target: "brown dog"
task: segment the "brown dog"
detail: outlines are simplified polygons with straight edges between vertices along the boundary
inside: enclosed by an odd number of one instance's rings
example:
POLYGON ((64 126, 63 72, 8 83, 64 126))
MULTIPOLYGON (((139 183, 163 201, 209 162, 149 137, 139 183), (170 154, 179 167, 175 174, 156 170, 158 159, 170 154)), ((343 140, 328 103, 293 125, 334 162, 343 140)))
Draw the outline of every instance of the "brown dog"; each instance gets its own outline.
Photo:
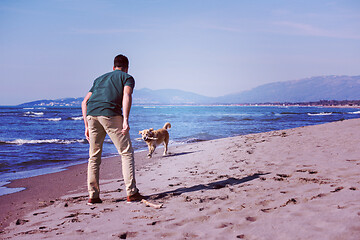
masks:
POLYGON ((162 143, 164 144, 164 152, 163 156, 167 154, 169 138, 169 134, 167 130, 171 128, 171 124, 167 122, 162 129, 154 130, 152 129, 154 128, 146 129, 138 132, 142 135, 142 139, 147 143, 149 150, 148 158, 151 158, 154 151, 155 151, 156 147, 162 143))

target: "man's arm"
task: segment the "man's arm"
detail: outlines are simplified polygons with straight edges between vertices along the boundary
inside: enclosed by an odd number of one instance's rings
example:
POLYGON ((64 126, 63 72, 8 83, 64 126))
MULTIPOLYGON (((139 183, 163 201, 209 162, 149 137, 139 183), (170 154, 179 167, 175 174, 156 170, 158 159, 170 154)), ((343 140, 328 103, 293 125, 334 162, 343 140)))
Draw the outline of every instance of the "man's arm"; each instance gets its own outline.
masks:
POLYGON ((89 92, 85 97, 83 101, 82 102, 81 106, 82 108, 82 112, 85 128, 85 135, 87 140, 89 141, 89 135, 88 124, 86 116, 87 112, 87 102, 91 96, 92 94, 92 92, 89 92))
POLYGON ((126 86, 124 87, 122 104, 123 118, 123 125, 122 134, 125 135, 129 132, 130 129, 129 124, 129 116, 132 103, 132 95, 133 91, 132 87, 128 86, 126 86))

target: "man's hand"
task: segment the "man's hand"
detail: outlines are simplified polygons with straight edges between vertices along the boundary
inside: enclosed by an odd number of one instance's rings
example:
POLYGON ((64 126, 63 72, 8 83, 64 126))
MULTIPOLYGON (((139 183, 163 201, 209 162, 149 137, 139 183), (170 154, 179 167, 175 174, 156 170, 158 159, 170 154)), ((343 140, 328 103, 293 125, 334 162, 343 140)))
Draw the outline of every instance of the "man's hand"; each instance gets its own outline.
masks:
POLYGON ((88 142, 90 141, 89 136, 89 129, 87 128, 85 128, 85 136, 88 142))
POLYGON ((86 113, 87 115, 87 102, 91 96, 92 94, 92 92, 89 92, 85 97, 83 101, 82 102, 81 106, 82 108, 82 112, 85 128, 85 136, 88 141, 89 141, 89 132, 87 118, 86 113))
POLYGON ((132 94, 133 90, 130 86, 126 86, 124 87, 122 104, 123 116, 123 123, 122 134, 125 135, 129 132, 130 129, 128 121, 129 120, 129 116, 132 103, 132 94))
POLYGON ((128 122, 129 121, 124 120, 123 123, 123 127, 121 131, 122 134, 125 135, 129 132, 130 128, 128 122))

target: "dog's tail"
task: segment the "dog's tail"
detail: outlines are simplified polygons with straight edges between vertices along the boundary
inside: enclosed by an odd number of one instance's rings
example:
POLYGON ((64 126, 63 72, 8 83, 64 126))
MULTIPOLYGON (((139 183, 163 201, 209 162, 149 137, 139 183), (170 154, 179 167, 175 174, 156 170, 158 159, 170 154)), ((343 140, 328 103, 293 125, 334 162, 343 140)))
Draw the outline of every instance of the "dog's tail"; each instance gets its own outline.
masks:
POLYGON ((163 128, 166 129, 166 130, 171 128, 171 124, 168 122, 166 123, 165 124, 163 128))

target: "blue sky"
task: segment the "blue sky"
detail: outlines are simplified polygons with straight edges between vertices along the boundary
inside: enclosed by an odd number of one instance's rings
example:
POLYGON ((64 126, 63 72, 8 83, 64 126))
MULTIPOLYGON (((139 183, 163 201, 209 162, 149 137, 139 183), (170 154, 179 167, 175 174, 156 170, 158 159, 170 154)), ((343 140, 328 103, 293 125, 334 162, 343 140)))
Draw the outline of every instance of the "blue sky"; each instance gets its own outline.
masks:
POLYGON ((208 96, 220 96, 244 91, 266 83, 291 80, 322 75, 360 75, 360 0, 318 0, 314 1, 264 0, 226 0, 222 1, 202 0, 185 0, 181 1, 159 0, 106 1, 48 0, 39 1, 25 0, 1 0, 0 5, 0 82, 0 105, 12 105, 34 100, 84 96, 90 88, 94 79, 104 73, 112 70, 113 57, 121 52, 130 58, 130 72, 136 80, 136 88, 165 89, 171 88, 189 91, 208 96))

